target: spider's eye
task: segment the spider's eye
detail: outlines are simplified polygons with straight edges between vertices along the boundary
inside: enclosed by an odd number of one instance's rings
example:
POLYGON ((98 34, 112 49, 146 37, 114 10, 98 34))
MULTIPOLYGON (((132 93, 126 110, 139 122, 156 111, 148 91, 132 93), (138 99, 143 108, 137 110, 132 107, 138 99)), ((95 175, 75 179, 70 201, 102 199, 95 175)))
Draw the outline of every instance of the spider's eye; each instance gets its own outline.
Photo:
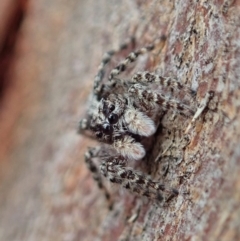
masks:
POLYGON ((109 108, 110 112, 111 112, 115 109, 115 105, 111 104, 109 108))
POLYGON ((113 131, 113 127, 106 123, 103 125, 103 131, 107 134, 111 134, 113 131))
POLYGON ((118 115, 113 113, 111 113, 108 118, 109 123, 112 124, 116 124, 118 120, 118 115))
POLYGON ((96 137, 100 139, 101 137, 102 139, 103 133, 102 132, 96 132, 96 137))
POLYGON ((110 115, 108 114, 115 110, 115 105, 112 104, 108 105, 106 101, 105 103, 104 101, 103 112, 105 116, 110 115))

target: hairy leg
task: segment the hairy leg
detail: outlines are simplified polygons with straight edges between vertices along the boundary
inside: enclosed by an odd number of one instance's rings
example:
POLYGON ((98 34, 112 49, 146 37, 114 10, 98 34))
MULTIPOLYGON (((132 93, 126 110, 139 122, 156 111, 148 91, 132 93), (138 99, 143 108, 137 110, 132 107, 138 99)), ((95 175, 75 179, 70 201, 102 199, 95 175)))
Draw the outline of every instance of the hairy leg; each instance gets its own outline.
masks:
POLYGON ((139 72, 134 75, 131 80, 132 82, 137 83, 157 83, 164 87, 170 88, 172 93, 174 94, 174 92, 178 91, 178 92, 182 91, 188 95, 192 97, 196 96, 195 95, 195 91, 194 91, 190 88, 177 81, 177 79, 169 77, 164 77, 160 75, 146 71, 144 72, 139 72))
POLYGON ((178 195, 178 191, 176 189, 166 188, 164 184, 151 180, 148 176, 136 171, 131 168, 126 166, 126 160, 120 157, 110 157, 103 162, 100 167, 102 173, 110 182, 116 183, 133 192, 141 196, 146 196, 152 199, 155 199, 161 201, 163 197, 162 193, 165 192, 170 194, 174 196, 178 195))
POLYGON ((93 158, 94 158, 98 157, 100 152, 101 152, 101 146, 97 146, 99 147, 94 147, 89 149, 85 154, 85 161, 89 170, 90 170, 93 176, 93 178, 97 183, 99 188, 103 190, 107 199, 109 200, 110 198, 110 196, 106 188, 103 184, 102 182, 101 173, 100 173, 98 168, 94 162, 93 163, 93 158))
POLYGON ((155 49, 160 43, 164 43, 166 39, 165 35, 160 38, 156 39, 153 43, 134 52, 132 52, 118 65, 110 72, 109 78, 110 82, 112 80, 121 73, 125 71, 128 65, 136 60, 139 56, 151 51, 155 49))
POLYGON ((166 96, 160 93, 155 92, 152 90, 144 88, 142 85, 138 84, 134 84, 134 85, 130 87, 129 91, 133 96, 135 98, 138 100, 140 105, 143 105, 143 108, 147 110, 148 109, 154 109, 156 105, 160 106, 163 110, 173 109, 186 116, 193 116, 195 112, 186 105, 185 105, 181 103, 176 100, 166 96))
POLYGON ((94 79, 94 94, 97 95, 101 92, 101 86, 102 82, 105 72, 105 66, 109 63, 111 59, 114 55, 122 50, 126 49, 130 43, 133 44, 134 44, 135 40, 134 38, 129 38, 124 44, 120 45, 117 49, 111 50, 107 52, 103 55, 101 63, 98 68, 98 71, 94 79))

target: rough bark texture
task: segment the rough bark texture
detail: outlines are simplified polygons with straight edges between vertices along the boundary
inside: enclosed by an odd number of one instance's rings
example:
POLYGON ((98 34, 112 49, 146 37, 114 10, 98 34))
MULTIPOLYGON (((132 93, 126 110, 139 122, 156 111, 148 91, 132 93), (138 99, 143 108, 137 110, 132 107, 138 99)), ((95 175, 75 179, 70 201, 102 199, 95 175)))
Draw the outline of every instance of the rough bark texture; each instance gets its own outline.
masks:
POLYGON ((16 44, 13 61, 8 74, 9 84, 1 103, 0 136, 1 141, 0 150, 0 240, 110 240, 240 240, 240 110, 240 1, 184 1, 139 1, 135 0, 115 1, 44 0, 31 1, 16 44), (198 119, 189 133, 187 142, 184 132, 190 120, 186 117, 176 116, 170 111, 163 117, 162 124, 155 137, 152 150, 137 168, 152 175, 156 179, 189 194, 181 194, 167 203, 154 203, 125 192, 118 192, 118 187, 113 187, 114 208, 110 211, 104 196, 92 179, 84 163, 83 155, 88 146, 97 144, 76 133, 77 120, 85 113, 88 94, 91 90, 94 77, 103 52, 123 42, 127 37, 136 35, 136 47, 141 47, 162 35, 167 35, 166 44, 162 52, 145 59, 140 59, 136 67, 129 74, 133 73, 136 69, 156 71, 168 76, 175 76, 182 82, 197 90, 197 103, 201 101, 209 90, 214 91, 214 95, 202 117, 198 119))

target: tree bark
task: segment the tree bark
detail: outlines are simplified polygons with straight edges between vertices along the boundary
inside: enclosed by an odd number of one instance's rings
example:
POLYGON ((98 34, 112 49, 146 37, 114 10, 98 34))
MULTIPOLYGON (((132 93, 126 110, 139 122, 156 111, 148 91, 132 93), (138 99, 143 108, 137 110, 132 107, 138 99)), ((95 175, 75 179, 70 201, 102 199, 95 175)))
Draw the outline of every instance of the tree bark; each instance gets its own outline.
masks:
MULTIPOLYGON (((0 123, 0 166, 0 240, 122 240, 240 240, 240 98, 240 1, 196 1, 142 1, 138 0, 110 1, 43 0, 29 2, 28 10, 16 42, 13 60, 7 74, 10 85, 5 90, 1 104, 0 123), (114 207, 109 211, 108 203, 92 178, 84 163, 84 154, 88 146, 93 146, 98 144, 82 136, 78 136, 76 132, 78 120, 85 115, 88 95, 91 91, 94 78, 103 53, 117 46, 133 35, 136 37, 136 49, 144 46, 160 36, 167 36, 166 42, 162 50, 139 60, 127 74, 130 76, 137 71, 149 70, 167 76, 172 76, 197 91, 195 105, 201 103, 209 90, 214 93, 205 110, 186 135, 185 131, 191 119, 174 113, 170 110, 164 114, 150 150, 145 159, 136 164, 136 168, 150 175, 155 179, 179 190, 180 194, 167 202, 159 203, 135 196, 115 186, 110 186, 114 207)), ((178 99, 185 101, 185 95, 180 93, 178 99)), ((123 57, 127 53, 120 53, 116 61, 123 57)))

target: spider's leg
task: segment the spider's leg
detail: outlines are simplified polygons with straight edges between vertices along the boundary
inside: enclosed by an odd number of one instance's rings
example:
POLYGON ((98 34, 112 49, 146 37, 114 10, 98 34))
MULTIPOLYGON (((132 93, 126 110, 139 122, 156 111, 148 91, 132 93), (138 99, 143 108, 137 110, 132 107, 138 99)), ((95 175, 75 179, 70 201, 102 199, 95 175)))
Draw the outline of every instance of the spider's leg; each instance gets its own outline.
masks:
MULTIPOLYGON (((80 134, 86 134, 85 131, 90 129, 90 124, 93 117, 94 116, 98 115, 98 111, 99 101, 98 102, 93 94, 91 101, 91 105, 89 107, 88 113, 86 118, 81 119, 78 124, 78 128, 77 132, 80 134)), ((88 134, 85 136, 89 136, 88 134)))
POLYGON ((151 178, 144 174, 134 170, 131 168, 126 166, 128 162, 120 156, 118 157, 111 157, 105 160, 100 166, 101 171, 104 176, 111 182, 116 183, 133 192, 141 196, 146 196, 152 199, 155 199, 161 201, 163 197, 162 193, 164 192, 168 193, 172 196, 178 195, 178 191, 176 189, 166 188, 165 185, 158 182, 152 180, 151 178))
POLYGON ((170 88, 172 93, 174 94, 174 92, 178 91, 182 91, 191 97, 194 97, 195 95, 195 91, 179 82, 176 78, 168 77, 164 77, 160 75, 146 71, 144 72, 139 72, 134 75, 131 80, 132 82, 137 83, 157 83, 164 87, 169 88, 170 88))
POLYGON ((127 66, 131 63, 135 61, 139 56, 144 54, 153 50, 161 43, 165 42, 166 37, 164 35, 163 37, 159 38, 153 42, 154 43, 147 46, 143 47, 140 49, 136 51, 132 52, 118 65, 110 72, 109 78, 110 82, 112 80, 121 73, 125 71, 127 66))
POLYGON ((186 116, 193 116, 195 112, 186 105, 183 104, 174 99, 171 99, 171 98, 160 93, 158 93, 152 90, 144 88, 141 84, 135 84, 130 87, 129 92, 139 100, 139 104, 144 106, 143 107, 146 109, 153 109, 153 106, 156 105, 160 106, 163 110, 173 109, 186 116))
POLYGON ((89 123, 88 119, 84 118, 85 119, 81 119, 79 122, 78 129, 78 133, 82 133, 83 130, 87 130, 89 127, 88 121, 89 123))
POLYGON ((92 172, 94 180, 97 182, 99 188, 103 190, 107 199, 109 200, 110 199, 110 195, 106 188, 103 184, 100 171, 99 170, 95 163, 93 162, 93 158, 97 158, 98 157, 100 152, 101 152, 101 146, 97 146, 99 147, 94 147, 89 149, 85 154, 85 161, 89 170, 92 172))
POLYGON ((130 43, 133 44, 135 40, 134 38, 131 38, 117 48, 109 51, 104 54, 102 58, 101 63, 98 68, 98 71, 94 79, 94 93, 97 97, 101 91, 101 84, 105 74, 105 66, 109 63, 111 59, 114 55, 122 50, 126 49, 130 43))

